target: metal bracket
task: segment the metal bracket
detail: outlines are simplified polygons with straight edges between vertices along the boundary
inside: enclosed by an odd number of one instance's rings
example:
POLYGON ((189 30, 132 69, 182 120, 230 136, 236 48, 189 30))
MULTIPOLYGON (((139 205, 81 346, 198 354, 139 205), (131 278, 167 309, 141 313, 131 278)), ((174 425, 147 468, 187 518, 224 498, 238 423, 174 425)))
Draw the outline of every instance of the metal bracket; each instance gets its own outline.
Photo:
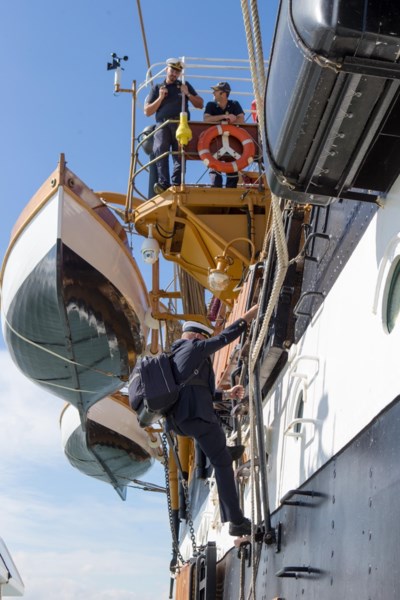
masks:
POLYGON ((304 259, 314 262, 318 263, 322 261, 326 254, 328 250, 330 245, 331 237, 329 234, 325 234, 316 232, 307 236, 302 252, 304 259), (307 253, 308 247, 311 241, 317 238, 324 240, 328 242, 326 248, 321 257, 315 257, 307 253))
POLYGON ((305 576, 303 575, 322 574, 322 570, 311 567, 301 566, 289 566, 285 567, 276 573, 276 577, 287 578, 295 578, 297 579, 303 577, 305 576))
POLYGON ((309 291, 302 294, 299 299, 293 311, 296 316, 302 316, 312 318, 312 314, 309 312, 301 311, 299 308, 306 297, 311 296, 320 296, 323 298, 325 297, 324 293, 320 292, 313 291, 309 291))
POLYGON ((306 506, 315 506, 315 504, 308 503, 300 501, 291 501, 291 498, 295 496, 301 496, 311 498, 327 498, 326 494, 320 492, 316 492, 311 490, 310 491, 304 490, 292 489, 285 494, 280 501, 280 505, 306 506))
POLYGON ((296 432, 291 433, 290 430, 294 428, 297 424, 310 424, 314 425, 315 428, 318 423, 318 420, 314 419, 304 418, 295 418, 297 419, 293 419, 287 427, 284 432, 284 436, 292 437, 296 437, 297 438, 302 437, 302 431, 296 432))
POLYGON ((371 77, 377 77, 383 79, 400 80, 400 64, 397 63, 367 58, 348 56, 344 58, 339 72, 353 74, 359 74, 371 77))
POLYGON ((248 566, 250 569, 251 565, 252 547, 251 542, 250 542, 246 540, 240 544, 237 555, 239 559, 243 559, 248 561, 248 566))

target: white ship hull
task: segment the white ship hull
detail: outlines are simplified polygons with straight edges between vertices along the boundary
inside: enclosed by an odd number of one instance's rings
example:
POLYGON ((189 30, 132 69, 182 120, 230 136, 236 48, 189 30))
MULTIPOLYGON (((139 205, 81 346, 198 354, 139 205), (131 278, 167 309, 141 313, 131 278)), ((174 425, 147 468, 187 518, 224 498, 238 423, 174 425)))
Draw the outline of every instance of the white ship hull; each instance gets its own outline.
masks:
POLYGON ((299 487, 371 422, 373 418, 392 402, 399 392, 398 367, 398 351, 400 343, 400 328, 396 327, 388 334, 386 308, 388 288, 393 270, 400 256, 400 181, 398 180, 384 203, 384 207, 378 211, 327 297, 299 342, 291 347, 287 366, 266 402, 264 411, 265 423, 268 427, 267 444, 270 457, 269 464, 270 500, 273 508, 279 507, 279 499, 291 489, 299 487), (300 434, 296 435, 296 412, 300 392, 303 396, 304 407, 300 434))

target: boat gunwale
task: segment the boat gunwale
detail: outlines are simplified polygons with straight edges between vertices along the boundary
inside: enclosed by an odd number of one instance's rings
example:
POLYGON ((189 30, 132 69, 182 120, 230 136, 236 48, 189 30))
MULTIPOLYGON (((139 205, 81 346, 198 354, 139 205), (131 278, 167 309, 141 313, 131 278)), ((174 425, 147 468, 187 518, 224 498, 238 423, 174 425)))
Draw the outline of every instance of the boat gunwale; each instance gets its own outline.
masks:
MULTIPOLYGON (((142 289, 148 299, 148 292, 142 275, 135 259, 121 238, 109 224, 78 194, 73 189, 68 183, 72 178, 80 179, 69 169, 61 170, 60 163, 47 179, 32 197, 24 208, 17 220, 12 230, 10 241, 2 262, 0 274, 0 290, 1 290, 7 263, 10 255, 15 245, 29 225, 49 201, 53 198, 61 187, 71 196, 73 200, 88 212, 114 239, 125 254, 134 268, 137 279, 141 284, 142 289)), ((87 191, 98 197, 85 183, 79 180, 87 191)), ((106 204, 103 205, 110 210, 106 204)), ((1 295, 0 297, 0 307, 1 305, 1 295)))

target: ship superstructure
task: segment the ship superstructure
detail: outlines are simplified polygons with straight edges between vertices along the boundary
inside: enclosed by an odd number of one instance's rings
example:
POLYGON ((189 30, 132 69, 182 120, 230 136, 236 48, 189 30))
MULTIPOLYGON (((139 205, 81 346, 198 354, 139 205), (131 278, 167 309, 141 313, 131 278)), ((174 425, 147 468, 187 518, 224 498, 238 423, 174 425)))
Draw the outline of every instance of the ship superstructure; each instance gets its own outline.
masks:
MULTIPOLYGON (((135 118, 142 96, 164 73, 165 65, 150 65, 144 85, 122 88, 120 59, 114 55, 115 92, 132 94, 132 154, 127 195, 92 192, 60 161, 59 167, 31 203, 14 231, 2 272, 3 327, 14 359, 29 377, 44 387, 53 386, 68 403, 61 418, 65 452, 77 466, 85 459, 86 473, 108 482, 124 497, 126 481, 146 471, 154 459, 165 463, 166 518, 170 520, 172 541, 171 593, 176 599, 309 598, 398 598, 400 589, 395 562, 400 545, 394 529, 399 517, 398 381, 396 363, 399 343, 400 229, 398 143, 400 11, 393 2, 352 3, 303 0, 281 0, 268 69, 260 44, 262 28, 253 2, 252 25, 246 28, 250 60, 224 63, 219 59, 182 58, 187 79, 206 78, 229 79, 239 95, 252 84, 244 125, 208 126, 196 111, 189 122, 181 113, 179 138, 183 172, 181 183, 154 195, 155 161, 151 148, 156 125, 136 134, 135 118), (127 400, 127 381, 136 361, 145 353, 155 354, 179 337, 182 319, 197 320, 221 330, 257 302, 261 308, 248 334, 213 357, 217 383, 222 390, 240 382, 247 388, 244 403, 227 402, 216 406, 230 445, 245 444, 245 455, 235 464, 238 490, 246 514, 253 520, 252 536, 234 540, 220 520, 215 481, 208 460, 188 438, 163 435, 163 423, 140 430, 127 400), (49 234, 21 274, 18 286, 7 269, 21 254, 44 217, 49 234), (28 289, 51 314, 52 339, 39 339, 46 310, 38 312, 33 333, 20 300, 28 289), (210 165, 210 156, 221 170, 239 172, 238 188, 213 188, 197 170, 210 165), (103 255, 93 257, 74 227, 73 212, 84 216, 87 226, 105 239, 103 255), (144 237, 141 253, 151 267, 152 285, 147 291, 137 262, 127 248, 125 229, 144 237), (161 259, 174 267, 174 289, 162 289, 161 259), (43 272, 50 273, 52 285, 42 288, 43 272), (212 65, 212 76, 203 74, 212 65)), ((250 18, 242 2, 246 25, 250 18)))

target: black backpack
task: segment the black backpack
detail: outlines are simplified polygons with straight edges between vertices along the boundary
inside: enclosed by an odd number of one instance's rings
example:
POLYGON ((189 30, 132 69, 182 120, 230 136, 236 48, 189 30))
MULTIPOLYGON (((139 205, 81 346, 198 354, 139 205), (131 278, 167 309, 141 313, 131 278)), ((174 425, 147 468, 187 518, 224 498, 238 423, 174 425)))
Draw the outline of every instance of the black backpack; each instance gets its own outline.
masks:
POLYGON ((143 357, 141 361, 133 370, 129 385, 129 398, 130 404, 137 414, 138 420, 141 427, 149 426, 164 416, 166 416, 178 400, 180 390, 191 381, 193 385, 209 386, 207 383, 199 379, 193 379, 198 373, 200 369, 195 369, 193 373, 182 383, 177 383, 173 374, 170 358, 177 352, 178 349, 169 354, 163 352, 156 356, 152 357, 147 356, 143 357))

